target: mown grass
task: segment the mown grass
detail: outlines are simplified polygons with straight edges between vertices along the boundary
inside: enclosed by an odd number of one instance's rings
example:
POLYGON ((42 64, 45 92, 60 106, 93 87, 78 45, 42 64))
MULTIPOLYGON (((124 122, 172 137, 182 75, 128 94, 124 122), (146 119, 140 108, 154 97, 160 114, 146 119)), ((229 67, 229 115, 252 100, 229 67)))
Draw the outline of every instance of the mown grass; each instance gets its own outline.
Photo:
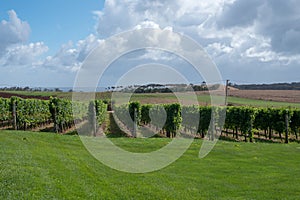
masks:
MULTIPOLYGON (((91 156, 82 144, 78 136, 64 136, 48 133, 42 133, 7 131, 0 131, 0 199, 299 199, 300 193, 300 144, 273 144, 257 143, 253 144, 219 141, 211 153, 203 159, 198 159, 198 154, 202 141, 197 139, 182 157, 174 163, 160 171, 144 174, 132 174, 116 171, 102 164, 91 156)), ((125 149, 136 152, 148 152, 168 143, 169 139, 163 138, 143 139, 121 138, 111 138, 113 142, 125 149)))

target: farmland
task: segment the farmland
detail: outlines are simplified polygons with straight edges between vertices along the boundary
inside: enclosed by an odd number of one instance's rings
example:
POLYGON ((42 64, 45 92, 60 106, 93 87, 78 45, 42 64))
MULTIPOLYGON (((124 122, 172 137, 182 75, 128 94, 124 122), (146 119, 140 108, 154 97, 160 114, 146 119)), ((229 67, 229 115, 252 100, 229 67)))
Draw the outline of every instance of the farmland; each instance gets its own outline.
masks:
POLYGON ((229 92, 230 96, 232 96, 244 98, 262 100, 284 102, 296 103, 300 103, 300 90, 232 90, 229 92))
MULTIPOLYGON (((224 133, 229 137, 239 140, 243 136, 246 143, 248 139, 252 142, 254 138, 261 139, 261 135, 265 135, 265 140, 276 141, 288 143, 290 141, 299 141, 300 127, 300 110, 293 108, 259 108, 240 106, 231 106, 227 107, 221 106, 213 106, 181 105, 177 103, 167 104, 142 104, 136 101, 133 101, 128 104, 117 104, 112 107, 115 112, 115 118, 118 118, 119 125, 125 127, 130 131, 129 136, 134 130, 131 124, 133 119, 137 125, 149 129, 153 129, 153 135, 161 134, 165 137, 174 137, 178 133, 189 134, 198 137, 200 134, 202 139, 207 135, 211 139, 224 133), (130 117, 126 116, 129 110, 130 117), (163 117, 165 112, 166 118, 163 117)), ((98 129, 97 127, 102 126, 104 122, 110 123, 106 114, 109 105, 103 101, 99 100, 89 101, 72 101, 67 99, 57 98, 50 98, 50 100, 24 99, 17 97, 11 97, 10 99, 0 98, 0 127, 5 129, 10 128, 17 130, 30 130, 36 128, 43 127, 52 123, 52 131, 61 133, 65 133, 79 123, 86 123, 94 131, 92 133, 86 130, 84 134, 97 135, 98 129)))
POLYGON ((300 200, 300 0, 281 1, 263 0, 248 1, 244 0, 189 1, 177 0, 120 0, 66 1, 0 0, 0 200, 270 200, 300 200))
MULTIPOLYGON (((105 132, 112 142, 125 150, 138 153, 149 152, 159 149, 169 143, 182 122, 181 126, 199 138, 209 134, 209 128, 211 113, 215 110, 209 104, 210 98, 208 94, 198 92, 197 97, 200 102, 200 106, 180 106, 175 96, 171 94, 135 94, 131 97, 132 103, 128 105, 117 105, 115 112, 123 113, 129 109, 131 117, 136 118, 139 125, 148 127, 149 119, 149 109, 165 109, 168 117, 162 132, 157 137, 149 138, 130 138, 120 130, 111 113, 106 113, 106 105, 100 100, 93 101, 88 104, 77 103, 78 112, 72 114, 72 104, 69 96, 59 96, 63 98, 49 98, 49 100, 25 99, 13 97, 9 99, 0 99, 0 105, 1 109, 0 118, 2 129, 11 129, 15 128, 9 123, 16 112, 16 128, 23 130, 41 130, 37 127, 50 126, 51 133, 9 130, 0 130, 0 199, 161 199, 297 199, 300 194, 299 185, 300 170, 299 119, 299 104, 294 102, 278 102, 230 96, 228 100, 233 106, 226 108, 217 108, 217 113, 225 109, 227 115, 223 134, 211 153, 203 159, 198 158, 199 149, 203 143, 203 139, 196 139, 182 157, 167 167, 158 171, 145 174, 132 174, 116 171, 104 165, 89 154, 74 131, 68 132, 73 125, 73 116, 82 124, 93 120, 99 125, 104 124, 105 132), (191 120, 187 120, 181 117, 180 112, 192 114, 200 113, 199 128, 195 129, 191 120), (292 117, 287 128, 285 116, 292 117), (287 137, 289 144, 283 144, 287 137), (288 137, 284 134, 289 130, 288 137), (252 105, 253 107, 240 105, 252 105)), ((98 99, 106 99, 110 97, 110 93, 96 94, 98 99)), ((93 136, 98 136, 95 128, 93 136)), ((189 93, 185 98, 189 99, 189 93)), ((217 119, 214 123, 218 125, 217 119)))
MULTIPOLYGON (((247 92, 245 91, 239 93, 234 96, 229 96, 228 99, 228 103, 232 105, 244 105, 258 107, 295 107, 300 108, 300 103, 295 102, 296 100, 294 102, 287 99, 284 101, 275 101, 276 92, 275 94, 274 92, 274 96, 270 96, 268 100, 264 99, 258 99, 260 98, 254 95, 253 96, 249 96, 248 95, 246 99, 244 94, 247 92)), ((170 93, 166 93, 168 94, 134 94, 131 98, 131 100, 136 101, 140 101, 141 103, 148 104, 156 103, 157 104, 170 103, 174 103, 178 102, 178 101, 175 95, 170 93)), ((200 105, 210 105, 210 97, 208 93, 206 92, 197 92, 196 94, 200 105)), ((187 95, 189 94, 184 94, 185 98, 188 100, 190 95, 191 97, 193 94, 187 95)), ((297 97, 297 101, 300 101, 300 97, 297 97)))
MULTIPOLYGON (((300 107, 300 90, 230 90, 229 93, 228 103, 235 105, 245 105, 263 107, 300 107)), ((61 98, 72 99, 72 92, 42 92, 20 91, 0 91, 0 97, 4 97, 17 96, 35 98, 49 99, 50 96, 55 96, 61 98)), ((161 104, 166 103, 174 103, 178 101, 175 95, 171 93, 152 93, 148 94, 134 94, 131 99, 134 101, 139 101, 144 104, 153 104, 157 103, 161 104)), ((197 97, 200 105, 210 105, 210 97, 208 92, 196 92, 197 97)), ((107 99, 111 98, 111 92, 99 92, 95 94, 97 99, 107 99)), ((188 99, 190 95, 185 94, 186 98, 188 99)))

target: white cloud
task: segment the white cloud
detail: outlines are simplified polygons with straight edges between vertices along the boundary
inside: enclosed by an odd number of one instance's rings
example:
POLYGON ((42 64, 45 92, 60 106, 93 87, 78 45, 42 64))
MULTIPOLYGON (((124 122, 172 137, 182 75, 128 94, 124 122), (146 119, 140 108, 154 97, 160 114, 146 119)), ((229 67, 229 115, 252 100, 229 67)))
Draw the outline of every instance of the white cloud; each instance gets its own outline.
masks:
POLYGON ((215 56, 215 57, 220 55, 221 54, 228 54, 232 52, 233 50, 233 48, 229 46, 224 45, 226 44, 216 43, 211 43, 213 44, 209 44, 206 49, 207 49, 207 51, 211 54, 209 55, 215 56))
POLYGON ((28 40, 31 31, 30 27, 28 23, 19 19, 15 11, 13 10, 8 12, 9 17, 9 21, 2 20, 0 24, 0 66, 9 67, 16 67, 21 66, 32 67, 39 66, 41 63, 40 56, 48 51, 48 47, 42 42, 33 43, 25 44, 28 40))
MULTIPOLYGON (((162 1, 156 0, 152 1, 142 0, 106 0, 104 9, 99 16, 99 23, 98 30, 100 37, 107 37, 119 32, 142 26, 140 24, 154 24, 163 28, 167 27, 171 27, 176 31, 182 32, 192 37, 205 47, 210 48, 212 44, 217 43, 223 44, 233 49, 229 53, 238 57, 245 56, 248 49, 258 44, 265 43, 269 44, 267 51, 273 54, 279 53, 283 54, 292 52, 297 54, 300 53, 300 49, 298 44, 300 31, 299 20, 300 13, 296 9, 300 2, 293 0, 286 2, 281 2, 269 0, 255 0, 251 1, 245 0, 223 0, 207 1, 191 0, 187 1, 183 0, 172 0, 162 1), (280 12, 281 6, 284 11, 280 12)), ((273 61, 278 60, 276 55, 264 60, 273 61)))
MULTIPOLYGON (((28 40, 30 32, 30 27, 28 23, 21 20, 14 11, 9 11, 9 20, 0 22, 0 64, 7 66, 11 64, 18 65, 26 65, 30 63, 56 71, 77 71, 91 50, 109 37, 117 33, 134 29, 149 28, 158 28, 165 30, 179 32, 191 37, 204 47, 218 65, 224 76, 238 76, 254 80, 263 80, 263 76, 257 76, 263 68, 270 75, 269 79, 286 75, 286 80, 298 73, 296 66, 300 65, 300 14, 298 10, 300 2, 296 0, 279 1, 267 0, 216 0, 210 1, 188 0, 106 0, 103 10, 92 12, 98 17, 97 36, 93 34, 82 40, 71 42, 62 46, 56 54, 48 56, 43 62, 39 57, 48 50, 44 43, 25 44, 28 40), (256 75, 248 76, 252 70, 256 75), (294 70, 293 75, 288 70, 294 70)), ((181 41, 176 38, 167 38, 171 35, 155 35, 147 41, 143 41, 144 35, 132 35, 136 44, 127 44, 134 46, 141 42, 151 44, 175 45, 181 41), (167 42, 171 44, 163 44, 167 42)), ((141 58, 159 60, 158 57, 163 56, 160 60, 169 60, 165 55, 154 51, 147 51, 141 58)), ((118 37, 114 47, 110 50, 114 51, 121 47, 125 41, 118 37)))
POLYGON ((132 29, 140 24, 144 22, 152 22, 158 24, 161 28, 170 27, 183 27, 198 26, 209 18, 213 14, 218 11, 223 3, 223 0, 206 1, 192 0, 187 1, 183 0, 167 0, 163 1, 157 0, 150 1, 146 0, 107 0, 105 3, 104 9, 100 12, 95 13, 99 18, 98 32, 101 37, 105 38, 114 34, 132 29))
POLYGON ((48 51, 48 47, 42 43, 38 42, 39 43, 31 43, 27 45, 18 45, 9 47, 6 52, 2 57, 0 60, 0 64, 3 66, 11 66, 9 67, 16 66, 36 66, 40 65, 41 61, 37 59, 43 54, 48 51))
POLYGON ((0 57, 10 45, 18 44, 27 41, 29 37, 30 33, 30 27, 28 23, 19 19, 15 11, 13 10, 12 10, 8 12, 9 17, 9 21, 3 20, 0 23, 0 57))
POLYGON ((300 42, 299 38, 300 32, 300 26, 299 22, 300 18, 299 7, 299 1, 293 0, 280 1, 266 0, 238 0, 233 3, 225 6, 223 11, 217 21, 218 26, 223 28, 240 27, 249 27, 253 25, 252 33, 263 36, 270 39, 270 50, 280 53, 293 54, 300 54, 300 42))
POLYGON ((147 49, 144 54, 138 57, 137 59, 141 60, 145 60, 160 61, 170 61, 176 59, 176 56, 159 50, 151 49, 147 49))
MULTIPOLYGON (((274 77, 273 81, 285 79, 286 81, 295 80, 294 74, 300 73, 300 69, 295 71, 300 63, 300 13, 298 10, 300 2, 296 0, 279 1, 267 0, 217 0, 211 1, 187 0, 169 0, 163 1, 155 0, 151 1, 145 0, 106 0, 104 9, 100 12, 99 17, 98 33, 100 38, 105 38, 120 32, 140 27, 144 24, 151 24, 163 29, 169 27, 173 30, 187 35, 193 38, 203 46, 216 62, 223 74, 229 78, 232 76, 239 76, 254 82, 267 80, 270 81, 274 77), (265 73, 269 75, 265 80, 265 73), (249 76, 253 72, 255 72, 253 76, 249 76)), ((156 58, 159 55, 149 51, 145 56, 156 58)))
POLYGON ((92 34, 83 40, 78 41, 76 45, 75 45, 71 42, 62 46, 60 50, 53 56, 49 56, 47 57, 42 65, 44 67, 49 68, 55 71, 69 71, 74 72, 78 70, 84 60, 93 49, 98 46, 99 43, 101 43, 101 40, 97 39, 98 38, 94 35, 92 34))
POLYGON ((138 29, 149 28, 153 28, 157 29, 160 28, 158 24, 152 21, 149 21, 147 20, 140 23, 141 24, 136 25, 134 29, 138 29))

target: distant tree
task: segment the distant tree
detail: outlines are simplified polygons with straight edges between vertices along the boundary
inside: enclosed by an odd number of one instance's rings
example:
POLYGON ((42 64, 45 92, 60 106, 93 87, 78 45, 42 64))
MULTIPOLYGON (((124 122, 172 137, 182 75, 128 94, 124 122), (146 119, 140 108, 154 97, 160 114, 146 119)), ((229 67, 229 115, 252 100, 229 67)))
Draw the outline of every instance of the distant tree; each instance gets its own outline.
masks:
POLYGON ((61 92, 63 91, 58 88, 53 89, 56 91, 54 92, 61 92))

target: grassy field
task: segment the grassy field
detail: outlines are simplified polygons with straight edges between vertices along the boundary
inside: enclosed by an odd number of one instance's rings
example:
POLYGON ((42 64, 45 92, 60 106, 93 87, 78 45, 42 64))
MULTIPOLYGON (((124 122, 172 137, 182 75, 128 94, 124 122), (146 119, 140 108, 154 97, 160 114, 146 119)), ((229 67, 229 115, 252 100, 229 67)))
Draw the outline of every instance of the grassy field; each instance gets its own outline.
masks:
MULTIPOLYGON (((299 199, 300 193, 300 144, 291 144, 239 143, 219 141, 211 153, 205 159, 198 159, 198 154, 202 141, 197 139, 185 154, 173 164, 159 171, 146 174, 130 174, 116 171, 102 164, 92 157, 82 145, 78 136, 62 136, 57 134, 9 131, 0 131, 0 199, 299 199)), ((135 152, 144 152, 153 150, 168 143, 169 139, 162 138, 148 139, 113 138, 112 141, 125 149, 135 152)))

